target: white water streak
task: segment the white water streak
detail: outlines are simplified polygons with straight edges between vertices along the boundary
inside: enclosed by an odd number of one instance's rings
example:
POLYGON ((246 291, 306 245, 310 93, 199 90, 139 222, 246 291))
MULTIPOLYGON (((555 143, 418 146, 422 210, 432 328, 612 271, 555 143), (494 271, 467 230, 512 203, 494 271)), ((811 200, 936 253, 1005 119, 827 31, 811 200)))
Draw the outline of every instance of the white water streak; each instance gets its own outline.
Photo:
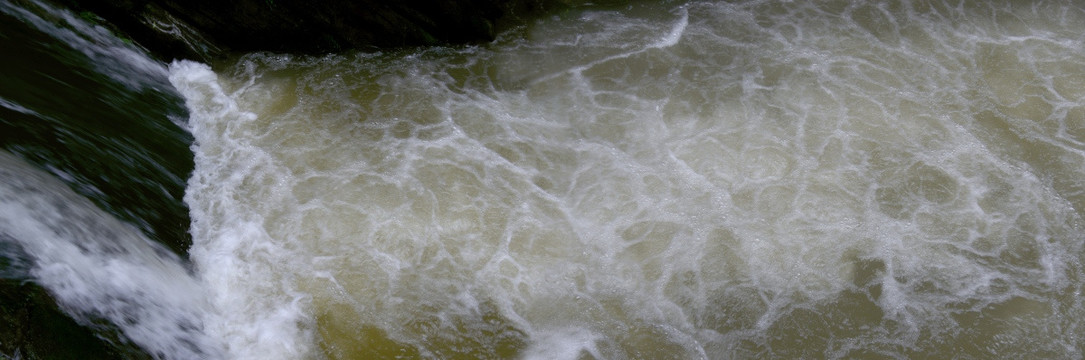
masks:
POLYGON ((203 332, 205 317, 211 314, 202 283, 192 277, 176 256, 161 246, 147 239, 136 229, 113 218, 54 178, 7 153, 0 152, 0 241, 10 241, 28 257, 29 276, 53 295, 62 309, 83 325, 92 326, 102 318, 120 328, 123 335, 158 359, 218 359, 222 356, 219 342, 203 332))

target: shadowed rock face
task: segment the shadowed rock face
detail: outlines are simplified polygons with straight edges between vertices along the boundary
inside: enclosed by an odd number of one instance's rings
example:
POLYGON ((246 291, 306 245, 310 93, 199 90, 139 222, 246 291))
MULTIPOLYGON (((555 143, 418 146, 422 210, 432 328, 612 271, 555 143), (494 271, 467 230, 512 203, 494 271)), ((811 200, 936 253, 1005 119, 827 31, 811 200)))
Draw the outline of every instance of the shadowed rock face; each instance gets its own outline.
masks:
POLYGON ((264 51, 306 53, 330 52, 351 49, 369 49, 424 45, 468 43, 493 40, 495 23, 504 16, 540 8, 545 0, 416 0, 394 1, 363 0, 319 1, 288 0, 62 0, 70 7, 99 15, 165 60, 186 58, 206 61, 231 51, 264 51))

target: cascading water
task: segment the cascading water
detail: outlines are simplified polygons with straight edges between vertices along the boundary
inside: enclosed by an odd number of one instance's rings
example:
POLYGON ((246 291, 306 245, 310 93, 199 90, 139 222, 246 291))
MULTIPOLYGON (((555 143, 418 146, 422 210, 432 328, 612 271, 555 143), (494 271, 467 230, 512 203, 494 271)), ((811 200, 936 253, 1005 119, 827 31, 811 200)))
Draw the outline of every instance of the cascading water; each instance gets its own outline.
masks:
MULTIPOLYGON (((184 97, 195 162, 185 195, 192 221, 191 265, 165 251, 131 226, 115 220, 53 178, 10 155, 0 155, 0 265, 0 274, 17 273, 49 289, 63 309, 82 322, 110 321, 122 336, 159 358, 292 359, 430 358, 434 359, 1075 358, 1085 356, 1085 305, 1081 301, 1085 226, 1085 7, 1075 2, 767 1, 637 3, 621 7, 586 5, 508 31, 492 44, 317 56, 250 53, 212 65, 179 60, 168 66, 169 80, 184 97)), ((5 96, 0 107, 24 115, 41 111, 5 96)))
POLYGON ((182 265, 180 260, 166 249, 148 240, 136 229, 113 218, 54 178, 5 153, 0 153, 0 230, 0 239, 20 250, 18 254, 32 262, 34 266, 26 266, 26 275, 51 292, 61 306, 75 317, 90 325, 97 319, 103 319, 120 328, 123 336, 160 359, 213 359, 218 357, 218 344, 202 332, 203 320, 210 310, 201 284, 182 265))
POLYGON ((187 210, 180 199, 192 165, 189 136, 179 125, 186 119, 183 103, 167 80, 168 68, 104 29, 70 13, 37 1, 0 2, 0 121, 0 252, 0 358, 54 359, 67 358, 98 359, 216 359, 222 354, 220 341, 208 338, 203 330, 203 318, 212 313, 201 281, 191 273, 190 264, 173 253, 187 249, 187 210))

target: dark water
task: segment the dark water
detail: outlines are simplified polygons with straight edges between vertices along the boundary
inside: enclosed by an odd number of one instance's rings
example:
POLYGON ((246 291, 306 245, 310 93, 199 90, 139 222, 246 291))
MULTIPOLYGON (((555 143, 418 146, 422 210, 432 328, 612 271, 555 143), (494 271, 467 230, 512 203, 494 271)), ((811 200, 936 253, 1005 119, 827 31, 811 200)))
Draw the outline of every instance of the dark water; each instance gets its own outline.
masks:
POLYGON ((0 30, 0 44, 6 55, 0 58, 0 124, 0 142, 3 148, 58 176, 79 193, 125 221, 135 224, 178 253, 183 253, 188 243, 188 213, 182 201, 185 182, 193 166, 190 152, 191 136, 176 124, 188 118, 183 103, 162 72, 162 67, 123 41, 115 38, 102 28, 81 28, 85 23, 68 24, 68 13, 44 14, 32 21, 20 19, 27 16, 7 4, 0 30))
MULTIPOLYGON (((31 2, 14 2, 0 1, 0 122, 0 149, 18 157, 86 199, 86 205, 67 203, 49 209, 70 218, 78 206, 97 208, 142 233, 162 250, 184 255, 190 242, 188 233, 189 215, 182 201, 185 181, 193 166, 190 150, 191 136, 177 125, 188 116, 178 96, 166 79, 163 67, 126 42, 74 14, 31 2)), ((100 319, 104 314, 87 314, 74 321, 71 317, 79 303, 62 304, 59 309, 52 301, 55 294, 42 290, 39 269, 51 260, 37 257, 24 245, 48 242, 47 236, 27 235, 25 231, 37 224, 14 221, 12 217, 32 213, 39 220, 49 216, 41 206, 9 214, 0 223, 0 331, 0 352, 10 357, 49 358, 92 358, 143 357, 142 352, 115 333, 115 327, 100 319)), ((51 190, 40 182, 22 187, 15 186, 18 180, 34 179, 25 169, 3 168, 8 194, 3 200, 6 206, 27 199, 47 199, 51 190)), ((55 235, 77 233, 77 219, 52 224, 55 235)), ((88 237, 105 238, 109 231, 93 230, 88 237)))

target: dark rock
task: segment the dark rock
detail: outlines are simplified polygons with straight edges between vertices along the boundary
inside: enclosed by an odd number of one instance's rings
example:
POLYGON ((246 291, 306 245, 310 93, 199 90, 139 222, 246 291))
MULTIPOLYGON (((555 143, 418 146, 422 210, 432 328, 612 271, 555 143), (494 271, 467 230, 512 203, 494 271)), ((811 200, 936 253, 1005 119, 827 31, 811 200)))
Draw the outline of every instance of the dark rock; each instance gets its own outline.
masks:
POLYGON ((33 283, 14 279, 0 279, 0 340, 0 358, 25 359, 148 359, 152 358, 140 349, 121 339, 115 329, 94 329, 80 324, 62 312, 57 306, 47 291, 33 283))
POLYGON ((358 49, 392 48, 410 46, 473 43, 489 41, 494 38, 500 20, 532 13, 547 7, 547 3, 560 4, 560 0, 411 0, 395 2, 371 0, 317 1, 287 0, 120 0, 59 0, 75 10, 94 12, 164 60, 183 58, 207 61, 232 52, 266 51, 296 53, 322 53, 358 49))

